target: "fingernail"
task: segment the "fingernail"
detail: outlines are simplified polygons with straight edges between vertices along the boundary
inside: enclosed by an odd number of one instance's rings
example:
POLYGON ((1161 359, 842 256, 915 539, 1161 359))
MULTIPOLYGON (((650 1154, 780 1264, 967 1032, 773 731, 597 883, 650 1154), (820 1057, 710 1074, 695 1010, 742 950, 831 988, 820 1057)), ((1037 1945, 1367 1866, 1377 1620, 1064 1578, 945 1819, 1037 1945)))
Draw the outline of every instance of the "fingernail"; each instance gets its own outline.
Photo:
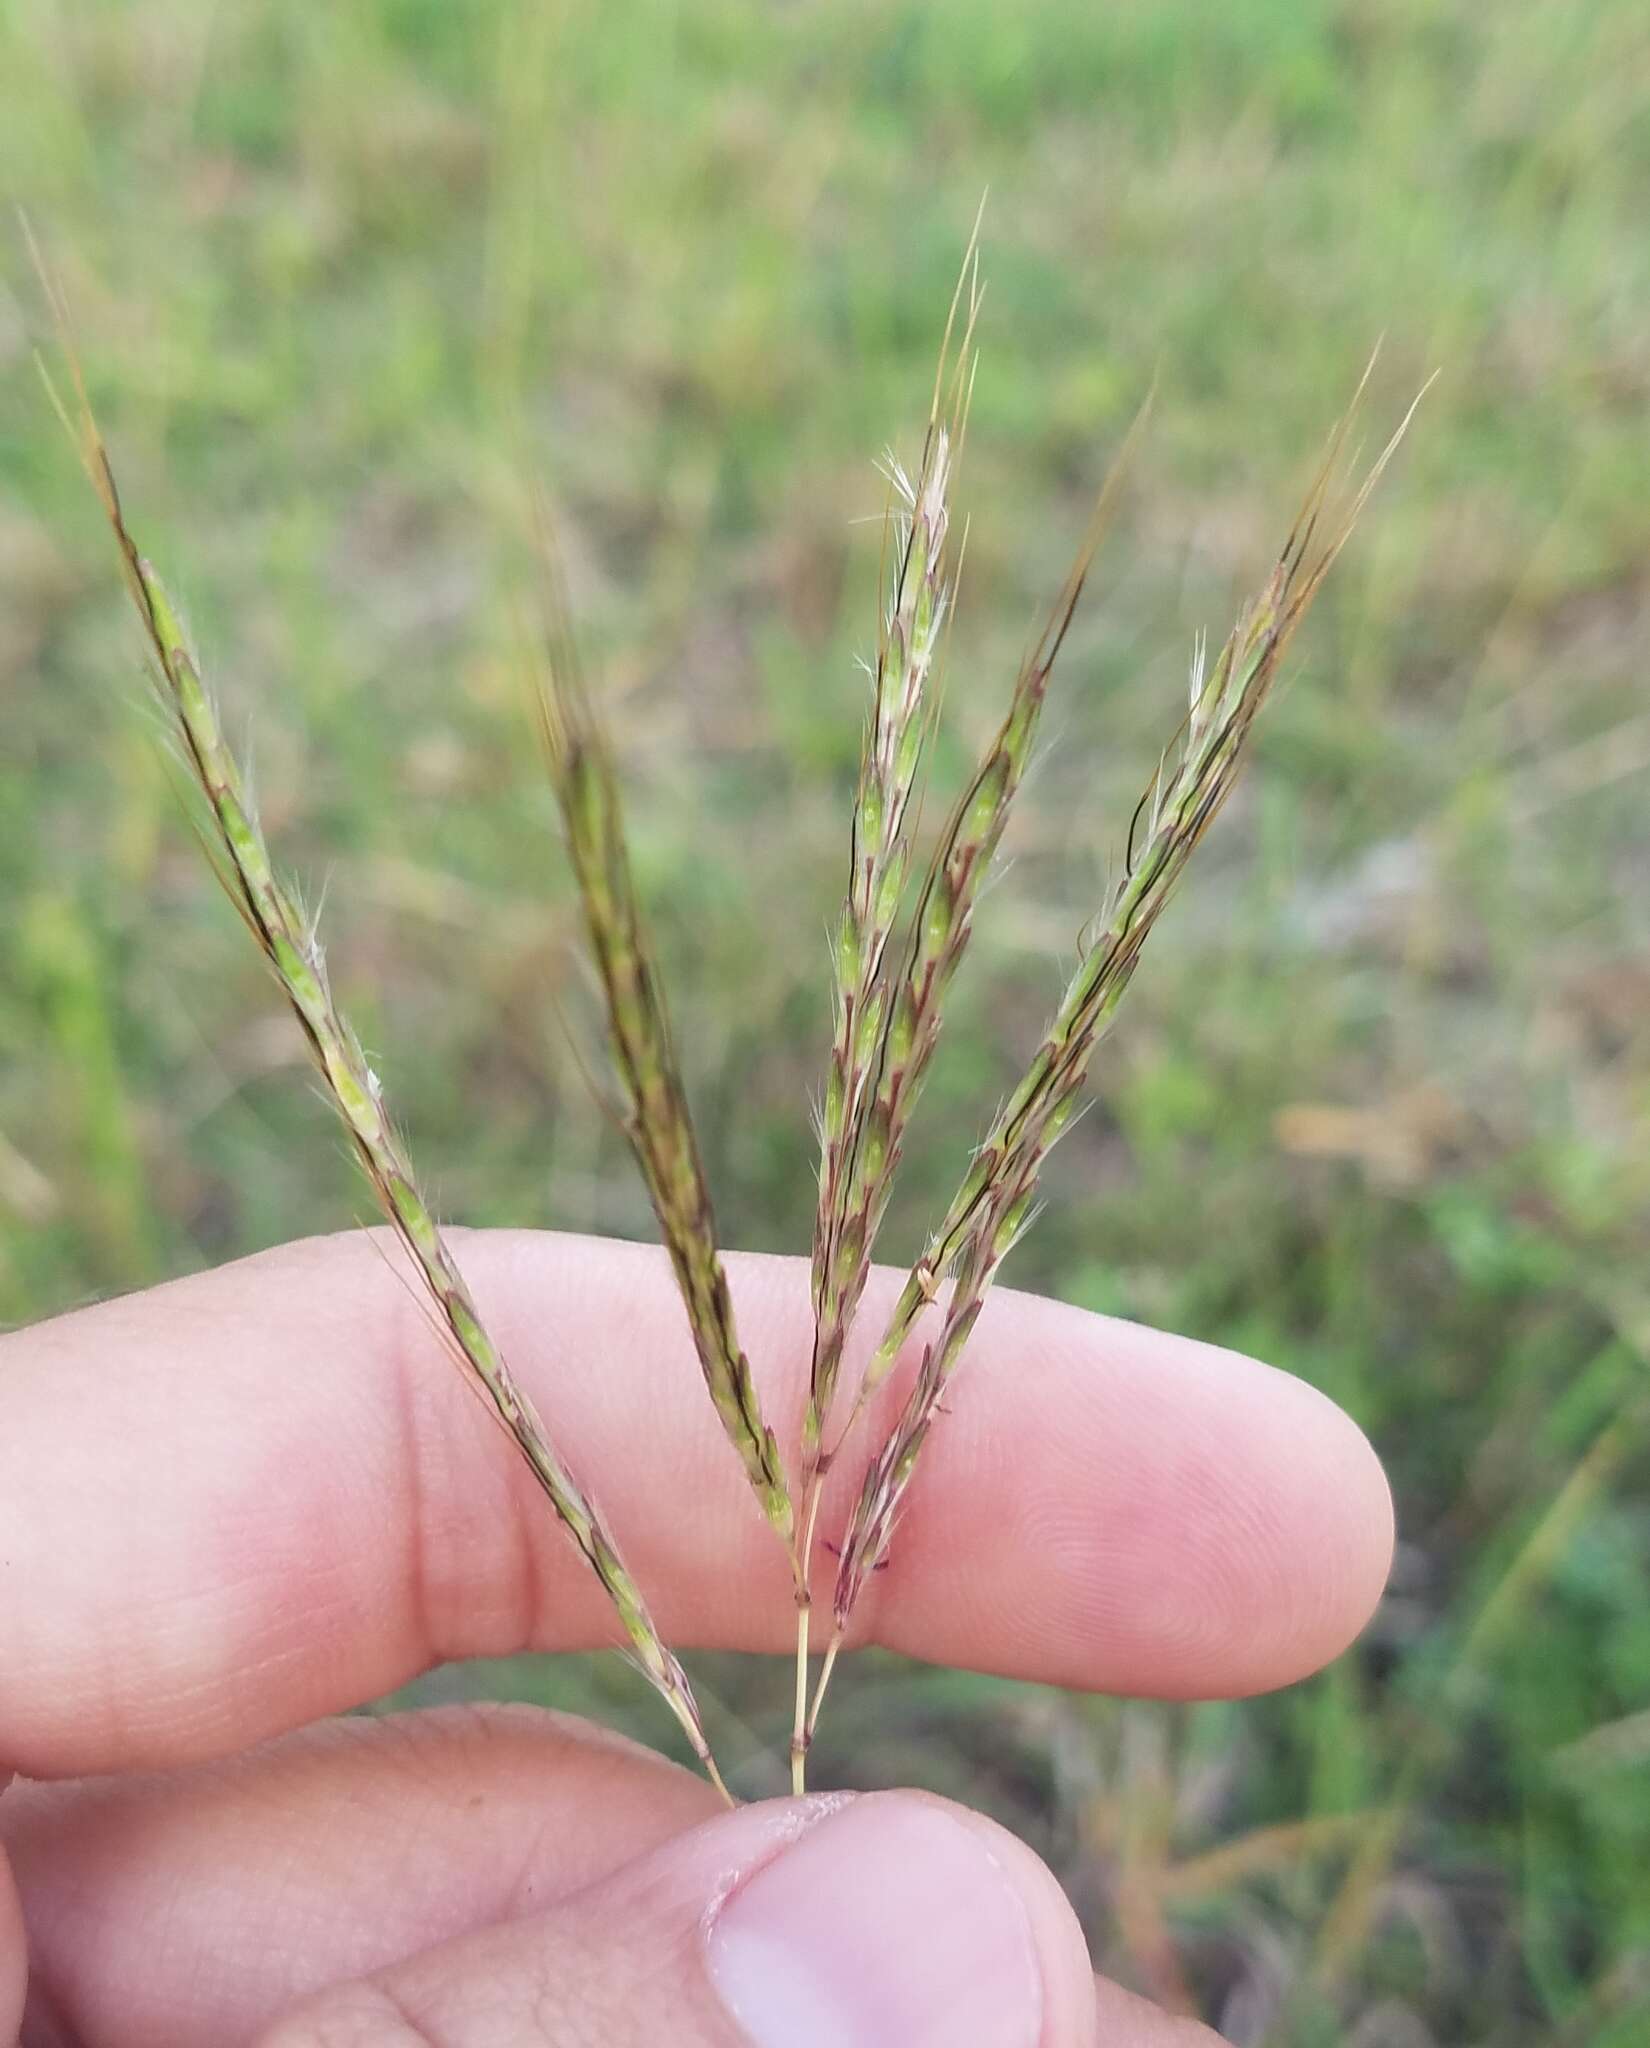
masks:
POLYGON ((872 1795, 816 1824, 730 1896, 711 1925, 707 1939, 709 1973, 724 2003, 755 2048, 957 2048, 1037 2048, 1044 2014, 1042 1977, 1030 1919, 1014 1885, 982 1836, 934 1806, 900 1795, 872 1795))

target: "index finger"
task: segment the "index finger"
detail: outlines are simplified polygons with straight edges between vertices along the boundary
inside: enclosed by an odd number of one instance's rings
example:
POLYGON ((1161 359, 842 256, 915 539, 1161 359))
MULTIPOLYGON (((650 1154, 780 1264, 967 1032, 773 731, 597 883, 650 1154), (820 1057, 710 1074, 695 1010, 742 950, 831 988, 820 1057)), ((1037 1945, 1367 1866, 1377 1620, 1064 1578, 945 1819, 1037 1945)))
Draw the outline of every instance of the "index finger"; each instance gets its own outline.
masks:
MULTIPOLYGON (((381 1694, 440 1661, 613 1642, 606 1601, 498 1431, 463 1384, 381 1246, 355 1235, 302 1243, 7 1337, 0 1348, 0 1763, 43 1777, 205 1758, 381 1694)), ((1313 1670, 1350 1641, 1378 1598, 1391 1548, 1390 1500, 1375 1456, 1353 1423, 1303 1383, 1232 1354, 1003 1289, 982 1316, 968 1365, 916 1478, 890 1563, 862 1604, 877 1641, 928 1659, 1081 1687, 1187 1697, 1261 1690, 1313 1670)), ((487 1231, 457 1239, 479 1305, 610 1524, 672 1644, 784 1651, 794 1628, 787 1568, 710 1410, 664 1255, 647 1247, 539 1233, 487 1231)), ((806 1262, 741 1256, 730 1263, 738 1317, 781 1442, 796 1439, 812 1329, 806 1262)), ((822 1529, 837 1534, 887 1407, 840 1466, 822 1529)), ((863 1312, 868 1332, 898 1281, 880 1273, 863 1312)))

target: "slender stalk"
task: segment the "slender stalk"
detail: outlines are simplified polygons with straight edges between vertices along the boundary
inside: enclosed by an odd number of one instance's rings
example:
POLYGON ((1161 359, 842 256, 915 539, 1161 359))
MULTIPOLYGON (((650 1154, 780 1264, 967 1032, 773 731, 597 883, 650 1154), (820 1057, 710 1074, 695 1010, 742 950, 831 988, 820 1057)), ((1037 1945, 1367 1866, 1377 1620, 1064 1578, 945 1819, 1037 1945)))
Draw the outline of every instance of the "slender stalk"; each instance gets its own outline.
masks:
POLYGON ((384 1101, 381 1084, 333 997, 320 941, 276 871, 212 700, 171 601, 127 525, 112 467, 71 356, 80 409, 77 427, 59 401, 115 538, 127 587, 148 641, 163 701, 185 767, 206 805, 205 841, 218 875, 291 1006, 369 1183, 435 1307, 439 1327, 467 1380, 511 1438, 563 1526, 605 1589, 629 1640, 634 1660, 665 1700, 714 1783, 726 1796, 688 1680, 660 1636, 634 1580, 591 1503, 553 1445, 540 1416, 486 1330, 460 1270, 422 1196, 384 1101))
POLYGON ((794 1796, 801 1797, 806 1793, 806 1761, 810 1738, 808 1698, 811 1612, 811 1588, 809 1598, 797 1598, 798 1617, 795 1656, 795 1681, 790 1759, 792 1791, 794 1796))
POLYGON ((808 1713, 807 1730, 808 1740, 812 1741, 826 1694, 835 1671, 844 1640, 843 1633, 834 1629, 824 1655, 808 1713))
POLYGON ((796 1687, 790 1753, 793 1789, 799 1797, 806 1787, 806 1757, 811 1741, 812 1724, 807 1705, 807 1682, 812 1606, 812 1592, 809 1572, 823 1499, 823 1474, 817 1464, 808 1475, 802 1505, 796 1561, 795 1605, 797 1610, 796 1687))
POLYGON ((706 1388, 765 1515, 794 1560, 794 1513, 778 1440, 765 1422, 750 1363, 739 1340, 706 1177, 673 1045, 663 993, 628 860, 617 781, 608 745, 579 674, 559 595, 551 590, 547 669, 539 699, 546 756, 581 900, 589 942, 605 998, 610 1048, 624 1100, 619 1116, 642 1174, 681 1293, 706 1388))

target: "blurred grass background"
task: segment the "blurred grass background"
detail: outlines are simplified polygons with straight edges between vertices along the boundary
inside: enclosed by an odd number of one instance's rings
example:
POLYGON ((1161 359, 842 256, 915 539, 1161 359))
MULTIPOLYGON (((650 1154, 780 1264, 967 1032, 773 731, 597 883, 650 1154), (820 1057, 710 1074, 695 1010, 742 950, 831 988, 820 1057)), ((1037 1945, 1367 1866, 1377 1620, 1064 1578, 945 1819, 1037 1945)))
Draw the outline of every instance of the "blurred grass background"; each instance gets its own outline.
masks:
MULTIPOLYGON (((1650 18, 1635 0, 1233 0, 1233 5, 750 0, 592 5, 15 0, 0 12, 0 186, 28 206, 64 275, 126 486, 254 752, 271 837, 326 900, 337 974, 451 1216, 651 1234, 641 1194, 551 1024, 569 907, 513 679, 503 563, 512 477, 540 465, 565 507, 575 602, 617 709, 638 839, 728 1239, 802 1251, 813 1205, 806 1105, 825 1051, 825 963, 874 617, 881 446, 913 446, 951 278, 987 184, 985 356, 961 496, 972 523, 940 771, 956 773, 1065 563, 1104 463, 1155 370, 1158 417, 1065 664, 1049 750, 982 928, 887 1242, 909 1252, 985 1109, 1027 1051, 1181 693, 1192 633, 1224 623, 1277 544, 1320 439, 1381 332, 1372 434, 1436 364, 1444 378, 1311 624, 1251 775, 1158 938, 1013 1281, 1259 1353, 1321 1384, 1371 1431, 1394 1477, 1403 1536, 1389 1600, 1353 1655, 1275 1700, 1181 1708, 1082 1700, 883 1661, 842 1685, 820 1758, 824 1781, 923 1781, 990 1807, 1055 1861, 1108 1969, 1250 2044, 1642 2043, 1650 2009, 1650 870, 1643 810, 1650 757, 1650 18)), ((8 229, 0 315, 0 1314, 14 1322, 358 1217, 363 1204, 254 957, 212 886, 155 765, 108 544, 32 371, 40 299, 8 229)), ((450 1673, 428 1684, 593 1704, 651 1736, 658 1717, 611 1665, 450 1673)), ((735 1767, 782 1726, 785 1673, 727 1661, 706 1674, 735 1767)))

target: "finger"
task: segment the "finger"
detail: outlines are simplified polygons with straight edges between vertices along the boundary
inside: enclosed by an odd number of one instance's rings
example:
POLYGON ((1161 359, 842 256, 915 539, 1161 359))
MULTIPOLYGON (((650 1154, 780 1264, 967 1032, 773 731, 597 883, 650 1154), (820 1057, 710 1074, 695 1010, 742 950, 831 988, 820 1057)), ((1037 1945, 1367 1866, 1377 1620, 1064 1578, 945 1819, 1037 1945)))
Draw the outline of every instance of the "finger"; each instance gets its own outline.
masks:
MULTIPOLYGON (((671 1839, 714 1812, 714 1796, 703 1782, 604 1731, 531 1709, 490 1707, 325 1723, 223 1763, 146 1776, 18 1787, 0 1803, 0 1829, 29 1900, 34 2033, 104 2048, 206 2048, 249 2036, 301 1997, 479 1929, 539 1912, 671 1839)), ((1097 1985, 1101 2039, 1111 2048, 1189 2048, 1214 2037, 1104 1982, 1097 1985)), ((0 1902, 0 2043, 14 2039, 23 2005, 22 1925, 0 1902)))
POLYGON ((1095 1997, 1081 1931, 1048 1871, 1008 1834, 966 1811, 910 1793, 782 1802, 719 1816, 536 1919, 494 1929, 329 1991, 263 2034, 259 2048, 435 2048, 624 2048, 667 2039, 674 2048, 947 2048, 1090 2048, 1097 2041, 1095 1997))
MULTIPOLYGON (((605 1600, 374 1242, 356 1235, 297 1246, 11 1337, 0 1351, 0 1757, 38 1777, 209 1756, 379 1694, 442 1659, 612 1641, 605 1600)), ((891 1564, 864 1605, 879 1640, 916 1655, 1070 1685, 1180 1695, 1249 1692, 1300 1676, 1345 1646, 1377 1599, 1391 1547, 1390 1506, 1378 1463, 1354 1425, 1306 1385, 1233 1354, 1004 1291, 982 1317, 969 1365, 919 1470, 891 1564)), ((459 1242, 482 1307, 608 1516, 671 1641, 781 1650, 791 1629, 786 1566, 705 1398, 665 1258, 641 1247, 527 1233, 479 1233, 459 1242)), ((795 1440, 811 1332, 804 1263, 746 1258, 732 1262, 737 1309, 774 1426, 795 1440)), ((844 1455, 824 1531, 839 1532, 855 1487, 855 1458, 844 1455)), ((894 1283, 880 1274, 862 1319, 869 1337, 894 1283)))
POLYGON ((1168 2015, 1145 1999, 1105 1979, 1095 1979, 1097 2018, 1096 2042, 1106 2048, 1222 2048, 1222 2037, 1193 2019, 1168 2015))
POLYGON ((468 1932, 533 1914, 615 1871, 720 1810, 709 1785, 651 1752, 569 1718, 522 1708, 484 1707, 324 1723, 225 1761, 158 1774, 16 1786, 0 1803, 0 1833, 26 1904, 32 1962, 29 2038, 74 2040, 82 2048, 211 2048, 249 2038, 278 2013, 324 1986, 372 1971, 468 1932))
MULTIPOLYGON (((26 1938, 21 1903, 13 1875, 4 1851, 0 1849, 0 2043, 6 2048, 18 2040, 22 2023, 27 1974, 26 1938)), ((0 1798, 6 1793, 8 1781, 6 1774, 0 1772, 0 1798)))

